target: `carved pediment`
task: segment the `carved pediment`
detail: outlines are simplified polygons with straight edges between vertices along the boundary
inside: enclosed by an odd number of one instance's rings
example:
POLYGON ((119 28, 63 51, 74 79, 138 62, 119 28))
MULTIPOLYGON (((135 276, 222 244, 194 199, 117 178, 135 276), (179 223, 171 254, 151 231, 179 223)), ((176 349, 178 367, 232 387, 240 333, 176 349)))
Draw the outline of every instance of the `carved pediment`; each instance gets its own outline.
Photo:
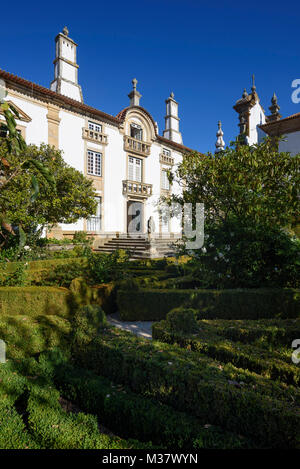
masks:
MULTIPOLYGON (((29 116, 20 108, 14 103, 11 101, 5 101, 9 104, 13 105, 15 109, 16 109, 20 116, 18 120, 25 122, 30 122, 32 120, 30 116, 29 116)), ((3 112, 0 108, 0 114, 4 115, 3 114, 3 112)))

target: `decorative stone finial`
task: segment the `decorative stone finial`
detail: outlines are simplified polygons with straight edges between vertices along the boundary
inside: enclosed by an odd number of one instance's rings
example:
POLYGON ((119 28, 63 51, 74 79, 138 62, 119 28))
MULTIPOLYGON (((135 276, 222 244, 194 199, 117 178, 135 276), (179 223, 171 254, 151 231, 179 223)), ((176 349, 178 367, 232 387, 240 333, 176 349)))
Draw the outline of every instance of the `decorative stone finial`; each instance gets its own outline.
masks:
POLYGON ((215 143, 216 149, 216 153, 217 153, 224 150, 225 146, 225 143, 223 137, 224 134, 222 130, 222 126, 221 121, 218 121, 218 130, 216 134, 217 138, 216 145, 215 143))
POLYGON ((278 104, 277 95, 276 97, 275 91, 271 99, 271 105, 269 108, 270 112, 271 110, 271 114, 272 115, 268 116, 268 121, 280 120, 281 116, 279 113, 280 107, 278 104))
POLYGON ((63 31, 62 31, 65 36, 68 36, 69 35, 69 31, 66 25, 63 29, 63 31))
POLYGON ((173 90, 170 94, 170 96, 173 100, 174 99, 174 95, 173 90))
POLYGON ((135 89, 136 91, 137 84, 138 82, 136 78, 135 77, 132 81, 134 91, 135 89))
POLYGON ((135 77, 132 81, 133 89, 129 94, 128 96, 130 99, 130 106, 139 106, 139 102, 142 95, 136 89, 138 81, 135 77))
POLYGON ((252 78, 252 92, 255 92, 256 91, 255 80, 255 76, 253 73, 252 78))
POLYGON ((246 88, 245 87, 242 95, 242 98, 246 98, 248 95, 247 90, 246 92, 246 88))

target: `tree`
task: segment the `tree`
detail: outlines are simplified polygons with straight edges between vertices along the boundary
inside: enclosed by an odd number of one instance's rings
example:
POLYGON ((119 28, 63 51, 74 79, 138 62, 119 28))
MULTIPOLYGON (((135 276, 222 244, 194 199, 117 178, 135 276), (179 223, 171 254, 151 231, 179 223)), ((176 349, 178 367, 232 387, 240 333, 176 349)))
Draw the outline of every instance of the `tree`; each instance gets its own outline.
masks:
POLYGON ((292 157, 287 153, 278 152, 278 141, 267 139, 261 144, 250 146, 237 142, 216 155, 195 153, 187 155, 171 178, 176 178, 183 187, 183 196, 173 196, 173 201, 179 202, 204 203, 205 215, 205 243, 202 249, 189 252, 194 266, 193 275, 204 288, 271 287, 299 287, 300 242, 285 229, 299 219, 299 155, 292 157))
POLYGON ((0 156, 1 160, 5 159, 8 163, 12 174, 22 163, 27 169, 17 172, 11 180, 6 183, 1 192, 3 205, 6 215, 12 226, 20 224, 26 233, 31 233, 45 225, 52 226, 58 223, 74 223, 80 218, 85 218, 95 213, 96 207, 95 198, 96 194, 92 186, 92 181, 88 179, 79 171, 69 166, 64 162, 61 152, 53 147, 43 144, 39 147, 33 145, 25 146, 20 154, 10 153, 4 141, 0 145, 0 156), (43 183, 44 174, 39 169, 45 167, 55 182, 55 188, 51 185, 43 183), (35 185, 39 188, 38 197, 32 198, 32 177, 34 177, 35 185), (28 170, 26 162, 33 161, 39 166, 31 166, 28 170))
POLYGON ((223 221, 232 216, 238 219, 240 223, 260 223, 270 226, 286 226, 299 219, 299 167, 300 155, 292 157, 288 153, 278 152, 278 142, 268 138, 261 143, 253 146, 241 145, 237 142, 225 150, 215 155, 209 153, 205 154, 193 153, 187 155, 171 178, 176 179, 183 187, 183 196, 172 197, 174 201, 195 203, 200 202, 204 203, 206 220, 223 221))
MULTIPOLYGON (((4 83, 0 83, 0 106, 5 118, 5 123, 0 123, 0 136, 3 140, 3 144, 10 156, 8 159, 4 156, 0 156, 0 248, 6 243, 8 234, 15 236, 16 233, 11 223, 8 222, 5 206, 9 200, 4 191, 13 183, 15 178, 23 174, 31 168, 35 168, 44 178, 43 184, 47 183, 52 189, 56 191, 55 180, 46 167, 44 167, 37 159, 25 159, 19 158, 26 149, 26 143, 21 134, 17 131, 17 127, 15 117, 19 118, 18 112, 12 104, 7 102, 3 99, 7 94, 4 83), (15 164, 12 164, 8 161, 15 158, 15 164)), ((31 175, 31 192, 30 199, 32 203, 36 199, 39 192, 39 186, 36 178, 34 174, 31 175)), ((18 224, 19 238, 19 244, 20 248, 25 244, 26 236, 21 224, 18 224)))

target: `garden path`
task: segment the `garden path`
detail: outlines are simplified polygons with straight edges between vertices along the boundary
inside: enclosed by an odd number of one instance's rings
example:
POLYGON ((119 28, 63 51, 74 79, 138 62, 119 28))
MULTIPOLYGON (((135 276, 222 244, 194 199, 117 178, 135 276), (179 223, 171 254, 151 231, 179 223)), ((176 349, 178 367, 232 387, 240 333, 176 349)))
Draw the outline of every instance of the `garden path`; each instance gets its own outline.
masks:
POLYGON ((120 329, 125 330, 134 334, 152 340, 152 321, 136 321, 132 322, 126 321, 122 321, 118 312, 107 316, 107 321, 112 325, 120 329))

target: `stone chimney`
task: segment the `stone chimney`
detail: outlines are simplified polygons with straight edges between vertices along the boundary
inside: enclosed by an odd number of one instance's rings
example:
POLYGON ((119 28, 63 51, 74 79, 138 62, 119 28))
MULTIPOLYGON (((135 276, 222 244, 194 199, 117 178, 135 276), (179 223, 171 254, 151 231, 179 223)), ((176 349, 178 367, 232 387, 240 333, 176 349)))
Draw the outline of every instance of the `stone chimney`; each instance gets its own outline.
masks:
POLYGON ((56 46, 55 50, 54 71, 54 79, 51 83, 50 88, 53 91, 71 98, 78 101, 83 102, 83 99, 81 87, 78 83, 78 69, 79 67, 76 62, 77 49, 77 45, 69 36, 69 32, 67 27, 64 27, 63 31, 56 36, 55 40, 56 46))
POLYGON ((178 116, 178 103, 175 101, 173 92, 172 91, 169 97, 166 101, 165 129, 163 132, 163 136, 168 139, 177 143, 182 144, 182 136, 179 130, 179 122, 180 120, 178 116))

